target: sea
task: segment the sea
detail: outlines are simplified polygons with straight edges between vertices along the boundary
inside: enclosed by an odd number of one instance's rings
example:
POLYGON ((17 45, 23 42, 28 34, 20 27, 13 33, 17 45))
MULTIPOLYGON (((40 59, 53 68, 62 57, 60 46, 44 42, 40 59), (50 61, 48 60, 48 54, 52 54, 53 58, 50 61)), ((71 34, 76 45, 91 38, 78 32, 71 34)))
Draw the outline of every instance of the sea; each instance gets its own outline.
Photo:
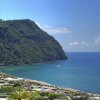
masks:
POLYGON ((67 58, 69 59, 60 61, 48 63, 36 64, 31 65, 13 66, 4 66, 0 67, 0 71, 19 77, 30 79, 42 81, 49 83, 53 85, 60 86, 58 87, 70 88, 92 93, 100 94, 100 52, 68 52, 65 54, 69 57, 67 58))

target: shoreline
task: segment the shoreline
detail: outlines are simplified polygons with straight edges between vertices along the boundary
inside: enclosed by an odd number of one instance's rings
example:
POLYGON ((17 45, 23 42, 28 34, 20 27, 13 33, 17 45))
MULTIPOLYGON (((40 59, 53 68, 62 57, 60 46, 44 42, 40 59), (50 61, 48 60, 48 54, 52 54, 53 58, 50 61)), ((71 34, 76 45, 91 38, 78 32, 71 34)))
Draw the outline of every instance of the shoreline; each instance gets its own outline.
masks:
POLYGON ((21 80, 30 81, 34 82, 39 83, 42 85, 44 85, 56 87, 60 89, 66 89, 72 91, 85 93, 89 94, 96 95, 100 96, 100 94, 96 93, 89 92, 85 92, 77 89, 64 87, 59 86, 51 84, 47 82, 36 80, 29 79, 15 76, 1 72, 0 71, 0 75, 1 73, 4 74, 8 75, 14 77, 15 77, 15 78, 20 80, 21 78, 21 80))
MULTIPOLYGON (((85 92, 77 89, 64 87, 57 86, 43 81, 35 80, 23 78, 24 80, 36 82, 42 84, 44 84, 50 86, 56 87, 60 89, 64 89, 72 91, 85 93, 93 95, 97 95, 100 96, 100 94, 96 93, 89 92, 85 92)), ((17 78, 19 78, 18 76, 17 78)))
MULTIPOLYGON (((39 83, 43 85, 44 84, 50 86, 56 87, 60 89, 65 89, 78 92, 86 93, 94 95, 99 95, 100 97, 100 94, 98 93, 87 92, 73 88, 63 87, 52 84, 49 83, 44 81, 36 80, 24 78, 15 76, 13 76, 19 79, 22 79, 27 81, 31 81, 39 83)), ((5 74, 5 73, 4 72, 4 74, 5 74)), ((8 75, 9 75, 9 74, 8 73, 8 75)), ((11 76, 12 76, 12 75, 11 74, 11 76)))
POLYGON ((21 66, 33 65, 37 64, 35 65, 40 64, 47 64, 52 63, 56 62, 54 63, 64 61, 69 59, 67 57, 66 59, 58 60, 47 62, 34 63, 26 64, 20 64, 12 65, 14 64, 8 65, 0 65, 0 67, 7 67, 12 66, 16 66, 20 67, 21 66))
MULTIPOLYGON (((74 98, 76 100, 82 100, 80 99, 85 100, 100 100, 100 94, 96 94, 82 91, 76 89, 70 88, 65 87, 67 88, 65 88, 50 84, 46 82, 35 80, 28 79, 15 76, 12 76, 12 75, 1 72, 0 73, 0 90, 2 86, 3 87, 10 87, 14 88, 13 86, 15 85, 11 83, 13 82, 14 83, 18 82, 22 82, 25 84, 19 86, 23 89, 21 90, 27 91, 31 93, 34 92, 32 93, 36 92, 45 93, 50 93, 62 95, 62 97, 65 99, 58 99, 61 100, 66 100, 65 98, 69 98, 67 100, 71 100, 71 98, 74 98), (85 99, 82 99, 83 98, 85 99)), ((3 100, 8 100, 8 96, 6 93, 6 97, 2 99, 3 100)), ((2 97, 2 95, 0 95, 0 100, 2 100, 1 99, 2 97)), ((6 92, 5 90, 4 95, 6 92)))

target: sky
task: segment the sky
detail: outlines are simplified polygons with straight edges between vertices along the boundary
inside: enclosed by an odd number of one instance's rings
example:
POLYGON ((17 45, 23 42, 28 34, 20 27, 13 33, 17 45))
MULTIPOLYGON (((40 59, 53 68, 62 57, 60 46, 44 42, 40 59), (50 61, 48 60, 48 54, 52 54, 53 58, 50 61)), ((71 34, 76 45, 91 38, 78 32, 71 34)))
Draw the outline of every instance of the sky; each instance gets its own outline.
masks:
POLYGON ((55 38, 61 45, 66 52, 100 52, 100 0, 0 0, 0 19, 6 20, 19 19, 30 19, 34 21, 38 26, 47 32, 55 38))

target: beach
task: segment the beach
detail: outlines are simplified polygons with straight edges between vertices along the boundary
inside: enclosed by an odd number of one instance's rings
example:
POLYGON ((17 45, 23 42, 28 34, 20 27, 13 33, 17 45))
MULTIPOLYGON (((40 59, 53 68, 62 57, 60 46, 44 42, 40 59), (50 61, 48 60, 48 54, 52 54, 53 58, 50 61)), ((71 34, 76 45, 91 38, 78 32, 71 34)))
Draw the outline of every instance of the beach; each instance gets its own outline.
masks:
MULTIPOLYGON (((12 86, 14 85, 8 82, 12 82, 15 81, 13 82, 20 81, 24 83, 23 86, 22 86, 25 91, 33 92, 37 91, 42 92, 50 92, 64 95, 64 99, 65 98, 70 98, 70 96, 73 96, 73 98, 80 98, 84 96, 84 97, 87 96, 88 96, 89 99, 86 100, 100 100, 100 96, 99 94, 87 93, 83 92, 79 90, 68 88, 63 88, 52 85, 48 83, 36 80, 33 80, 22 78, 17 77, 3 73, 0 73, 0 88, 4 86, 12 86)), ((7 100, 8 94, 7 96, 5 93, 4 98, 1 98, 0 100, 7 100)), ((2 94, 0 97, 3 97, 2 94)), ((67 99, 69 100, 71 99, 67 99)))

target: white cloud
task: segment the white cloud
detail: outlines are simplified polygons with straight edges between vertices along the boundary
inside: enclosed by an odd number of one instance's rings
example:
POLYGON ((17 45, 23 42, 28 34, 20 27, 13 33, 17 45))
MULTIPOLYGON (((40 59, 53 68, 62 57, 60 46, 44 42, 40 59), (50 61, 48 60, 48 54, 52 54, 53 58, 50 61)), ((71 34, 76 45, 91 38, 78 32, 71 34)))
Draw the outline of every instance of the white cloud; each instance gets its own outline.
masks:
POLYGON ((67 28, 65 27, 57 27, 55 28, 48 25, 41 25, 37 22, 35 22, 39 27, 45 31, 50 34, 68 34, 72 32, 67 28))
POLYGON ((72 46, 78 46, 80 43, 76 41, 72 42, 70 42, 69 45, 72 46))
POLYGON ((95 43, 96 45, 100 45, 100 36, 96 37, 95 38, 95 43))
POLYGON ((45 25, 41 27, 45 29, 47 28, 51 28, 51 26, 49 25, 45 25))
POLYGON ((72 32, 66 28, 63 27, 59 28, 61 27, 54 28, 50 27, 52 28, 44 28, 45 31, 51 34, 68 34, 72 32))
POLYGON ((81 45, 88 46, 89 46, 89 44, 83 41, 82 40, 81 45))
POLYGON ((83 41, 79 42, 80 41, 73 41, 75 42, 71 42, 67 45, 72 46, 89 46, 89 44, 83 41))
POLYGON ((41 29, 42 27, 38 22, 35 22, 41 29))

